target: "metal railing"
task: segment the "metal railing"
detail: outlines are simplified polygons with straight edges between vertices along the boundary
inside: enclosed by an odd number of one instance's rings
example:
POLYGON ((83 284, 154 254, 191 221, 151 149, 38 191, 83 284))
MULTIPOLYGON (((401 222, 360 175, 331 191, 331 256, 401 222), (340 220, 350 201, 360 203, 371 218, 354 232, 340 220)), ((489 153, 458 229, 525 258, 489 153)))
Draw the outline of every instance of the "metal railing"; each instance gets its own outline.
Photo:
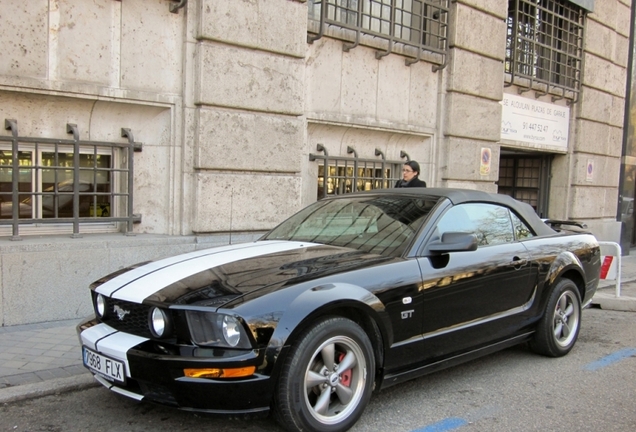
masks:
MULTIPOLYGON (((3 151, 0 161, 0 174, 11 175, 11 191, 0 189, 0 204, 2 208, 0 215, 0 225, 12 225, 12 240, 20 240, 19 232, 20 226, 38 224, 72 224, 73 237, 80 237, 80 224, 111 223, 123 222, 123 229, 126 234, 132 234, 134 222, 141 222, 141 216, 133 213, 133 193, 134 153, 142 150, 142 143, 135 142, 131 129, 121 128, 121 136, 128 139, 126 143, 80 140, 77 124, 66 124, 66 132, 73 135, 71 140, 19 136, 17 120, 5 119, 5 129, 11 131, 11 136, 0 136, 0 148, 11 148, 3 151), (107 166, 100 166, 96 161, 101 158, 107 160, 107 166), (45 175, 51 186, 43 189, 45 175), (48 155, 44 162, 42 154, 48 155), (106 179, 100 183, 97 178, 106 179)), ((8 187, 9 182, 0 183, 8 187)))
POLYGON ((391 188, 401 177, 403 164, 411 158, 402 150, 399 155, 405 160, 387 160, 383 152, 375 148, 375 157, 380 155, 381 159, 360 158, 356 150, 351 147, 347 147, 347 154, 353 154, 353 157, 337 156, 329 156, 327 149, 321 144, 317 144, 317 150, 324 154, 309 154, 309 161, 323 161, 319 168, 317 198, 323 198, 329 195, 338 195, 369 190, 391 188))
POLYGON ((615 297, 618 298, 621 296, 621 284, 622 250, 620 245, 616 242, 602 241, 598 241, 599 245, 601 248, 601 254, 602 258, 600 278, 602 280, 614 280, 615 292, 615 297))
POLYGON ((449 0, 309 0, 309 19, 319 23, 319 29, 316 34, 308 35, 307 42, 312 43, 323 36, 328 25, 349 30, 355 35, 350 43, 345 43, 343 48, 346 52, 359 45, 361 34, 387 41, 386 50, 376 52, 376 58, 379 59, 393 52, 396 44, 413 50, 402 50, 401 54, 409 57, 405 62, 408 66, 421 60, 423 52, 438 54, 435 58, 427 59, 434 63, 433 72, 445 67, 448 48, 449 0))

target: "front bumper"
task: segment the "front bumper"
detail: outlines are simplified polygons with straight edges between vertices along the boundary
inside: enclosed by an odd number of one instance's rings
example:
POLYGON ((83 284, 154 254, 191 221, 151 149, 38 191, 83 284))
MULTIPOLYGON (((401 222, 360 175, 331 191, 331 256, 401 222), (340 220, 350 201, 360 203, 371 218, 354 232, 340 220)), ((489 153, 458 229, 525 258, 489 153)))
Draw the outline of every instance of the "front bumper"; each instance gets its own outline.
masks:
POLYGON ((125 383, 113 381, 89 368, 97 380, 112 391, 137 400, 148 401, 187 410, 200 411, 212 414, 237 415, 267 415, 274 388, 270 376, 256 373, 248 377, 218 379, 185 377, 183 369, 188 368, 233 368, 249 366, 259 366, 263 361, 258 350, 247 351, 234 356, 220 355, 209 357, 203 357, 184 354, 193 351, 186 349, 176 349, 146 338, 120 332, 105 324, 97 323, 93 318, 79 324, 77 330, 82 345, 94 351, 124 364, 125 383))

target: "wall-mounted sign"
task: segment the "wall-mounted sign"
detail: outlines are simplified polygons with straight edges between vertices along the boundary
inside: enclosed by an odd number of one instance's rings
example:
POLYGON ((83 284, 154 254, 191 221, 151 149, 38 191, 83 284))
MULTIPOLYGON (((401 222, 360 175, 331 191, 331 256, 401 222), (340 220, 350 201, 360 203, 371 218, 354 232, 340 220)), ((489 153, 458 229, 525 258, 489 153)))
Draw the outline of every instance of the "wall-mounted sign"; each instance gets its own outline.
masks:
POLYGON ((593 181, 594 171, 594 162, 592 159, 588 159, 586 169, 586 181, 590 182, 593 181))
POLYGON ((480 175, 487 175, 490 173, 491 157, 491 149, 489 148, 482 148, 481 150, 480 171, 480 175))
POLYGON ((502 103, 501 139, 529 143, 556 146, 567 149, 569 126, 570 109, 559 105, 551 104, 515 95, 504 93, 502 103))

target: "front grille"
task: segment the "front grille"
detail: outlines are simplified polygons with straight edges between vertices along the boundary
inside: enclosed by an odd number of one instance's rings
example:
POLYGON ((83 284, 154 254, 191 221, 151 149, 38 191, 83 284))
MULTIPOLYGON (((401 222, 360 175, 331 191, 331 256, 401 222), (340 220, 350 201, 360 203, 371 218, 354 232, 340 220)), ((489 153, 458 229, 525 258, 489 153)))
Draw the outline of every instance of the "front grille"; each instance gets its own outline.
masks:
POLYGON ((178 406, 177 402, 172 393, 168 388, 162 385, 140 381, 139 383, 140 387, 145 399, 149 400, 156 403, 172 406, 178 406))
POLYGON ((106 298, 106 311, 105 316, 100 320, 104 323, 120 331, 143 337, 151 338, 152 336, 149 329, 148 318, 150 306, 130 302, 111 298, 106 298))

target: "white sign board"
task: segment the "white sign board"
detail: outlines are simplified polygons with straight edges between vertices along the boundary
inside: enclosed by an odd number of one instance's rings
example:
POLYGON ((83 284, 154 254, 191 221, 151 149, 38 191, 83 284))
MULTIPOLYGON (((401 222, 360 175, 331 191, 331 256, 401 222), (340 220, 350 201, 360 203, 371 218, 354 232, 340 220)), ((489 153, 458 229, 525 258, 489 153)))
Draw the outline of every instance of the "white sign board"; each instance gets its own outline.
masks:
POLYGON ((504 93, 502 103, 501 139, 536 144, 555 146, 567 148, 568 139, 570 108, 538 101, 533 99, 504 93))

